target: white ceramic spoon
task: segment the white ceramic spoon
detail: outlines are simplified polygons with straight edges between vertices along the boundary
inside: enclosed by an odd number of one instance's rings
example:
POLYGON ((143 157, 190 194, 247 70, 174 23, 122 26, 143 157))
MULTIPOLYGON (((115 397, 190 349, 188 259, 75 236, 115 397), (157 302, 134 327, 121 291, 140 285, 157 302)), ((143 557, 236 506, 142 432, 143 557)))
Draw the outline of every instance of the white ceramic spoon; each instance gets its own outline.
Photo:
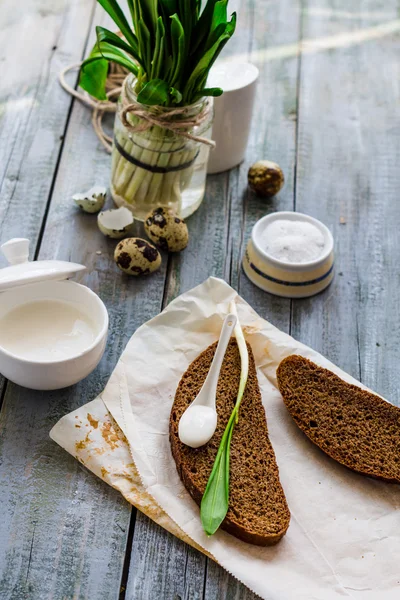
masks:
POLYGON ((207 443, 213 435, 216 429, 217 423, 216 400, 216 391, 221 367, 226 350, 228 344, 237 321, 237 317, 231 313, 226 316, 223 324, 218 344, 210 369, 201 389, 197 396, 183 414, 179 422, 178 433, 181 442, 193 448, 197 448, 207 443))

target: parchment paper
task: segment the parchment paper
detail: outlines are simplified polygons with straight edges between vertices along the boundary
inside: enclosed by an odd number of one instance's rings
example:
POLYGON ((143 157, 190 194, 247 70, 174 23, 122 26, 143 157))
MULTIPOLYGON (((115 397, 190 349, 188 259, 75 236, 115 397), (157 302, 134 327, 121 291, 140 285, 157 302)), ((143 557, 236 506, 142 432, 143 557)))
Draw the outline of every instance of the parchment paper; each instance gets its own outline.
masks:
MULTIPOLYGON (((352 473, 325 455, 302 434, 287 412, 276 386, 275 371, 283 357, 296 352, 333 371, 347 381, 361 385, 317 353, 277 329, 261 318, 223 281, 211 277, 203 284, 177 298, 161 314, 138 329, 129 342, 101 398, 127 438, 137 471, 146 493, 187 536, 265 600, 327 600, 343 598, 362 598, 366 600, 395 600, 400 596, 400 520, 399 516, 400 486, 380 482, 352 473), (181 484, 170 450, 168 435, 169 412, 179 379, 192 360, 218 336, 231 299, 236 299, 240 321, 254 352, 271 440, 275 450, 281 478, 291 513, 291 523, 287 534, 276 547, 259 548, 243 543, 221 530, 209 539, 203 532, 199 518, 199 509, 181 484)), ((63 436, 52 433, 58 443, 63 436)))
POLYGON ((204 551, 180 529, 157 504, 144 488, 137 470, 133 462, 128 443, 124 434, 107 409, 103 401, 99 397, 62 418, 53 428, 50 433, 51 438, 66 450, 101 479, 116 489, 133 505, 162 527, 181 539, 199 550, 204 551))

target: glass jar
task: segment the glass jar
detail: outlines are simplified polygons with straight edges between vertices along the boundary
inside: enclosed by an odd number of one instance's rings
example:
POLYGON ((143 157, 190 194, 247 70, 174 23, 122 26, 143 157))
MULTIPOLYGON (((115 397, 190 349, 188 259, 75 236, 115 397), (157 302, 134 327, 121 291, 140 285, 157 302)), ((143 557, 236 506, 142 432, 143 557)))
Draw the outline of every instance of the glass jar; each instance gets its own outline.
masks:
MULTIPOLYGON (((129 208, 136 219, 143 221, 150 210, 160 205, 168 207, 185 219, 200 206, 204 196, 209 151, 210 145, 188 139, 170 130, 154 125, 142 131, 133 132, 128 130, 121 121, 119 114, 122 107, 120 98, 115 121, 111 176, 111 194, 117 206, 125 206, 129 208)), ((213 113, 211 109, 201 125, 194 127, 189 133, 211 140, 213 113)), ((129 103, 137 102, 134 88, 136 81, 133 75, 129 75, 124 82, 126 97, 129 103)), ((184 117, 178 114, 177 118, 193 118, 201 112, 208 100, 203 99, 187 108, 184 117)), ((140 105, 141 109, 160 114, 175 110, 175 107, 146 107, 140 105)), ((144 120, 129 112, 126 119, 135 127, 145 124, 144 120)))

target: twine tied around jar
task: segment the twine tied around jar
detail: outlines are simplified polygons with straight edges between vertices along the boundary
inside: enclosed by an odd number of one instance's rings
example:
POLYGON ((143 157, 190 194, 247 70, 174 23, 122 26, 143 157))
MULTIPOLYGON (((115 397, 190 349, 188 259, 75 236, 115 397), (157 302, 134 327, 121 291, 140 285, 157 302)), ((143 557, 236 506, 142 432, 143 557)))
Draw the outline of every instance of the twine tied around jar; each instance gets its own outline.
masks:
POLYGON ((215 141, 190 133, 194 128, 200 126, 209 119, 210 113, 212 109, 210 102, 207 98, 198 114, 190 115, 190 111, 194 107, 183 106, 165 110, 161 107, 150 107, 150 109, 143 108, 144 105, 137 102, 129 102, 126 91, 127 79, 122 85, 121 96, 121 109, 119 115, 122 123, 127 130, 133 133, 143 132, 154 126, 167 130, 187 139, 213 147, 215 147, 215 141), (133 125, 128 119, 128 115, 133 115, 143 122, 133 125))
POLYGON ((122 89, 123 83, 127 75, 127 70, 115 63, 109 62, 109 69, 106 81, 106 92, 107 100, 103 101, 96 99, 85 92, 76 90, 68 84, 65 78, 66 74, 73 70, 81 68, 82 62, 66 66, 59 74, 59 81, 64 90, 71 95, 93 110, 92 117, 92 123, 95 133, 107 152, 111 153, 113 138, 106 133, 103 128, 102 123, 103 118, 106 113, 115 113, 117 110, 117 101, 122 89))
POLYGON ((163 111, 156 107, 151 107, 151 111, 147 109, 142 104, 129 102, 125 90, 128 71, 117 64, 110 62, 106 83, 106 92, 107 100, 103 101, 95 98, 85 92, 76 90, 67 83, 65 76, 70 71, 81 68, 82 63, 78 63, 67 66, 59 73, 59 81, 65 91, 92 109, 92 123, 95 133, 107 152, 111 153, 113 138, 104 131, 102 123, 105 113, 117 113, 117 100, 121 93, 121 105, 120 118, 126 129, 132 132, 142 132, 153 126, 157 126, 175 133, 187 139, 214 147, 216 142, 191 133, 192 128, 199 126, 208 119, 212 106, 207 98, 199 114, 192 116, 188 115, 189 107, 177 107, 167 111, 163 111), (133 114, 143 121, 137 125, 132 125, 127 118, 128 114, 133 114))

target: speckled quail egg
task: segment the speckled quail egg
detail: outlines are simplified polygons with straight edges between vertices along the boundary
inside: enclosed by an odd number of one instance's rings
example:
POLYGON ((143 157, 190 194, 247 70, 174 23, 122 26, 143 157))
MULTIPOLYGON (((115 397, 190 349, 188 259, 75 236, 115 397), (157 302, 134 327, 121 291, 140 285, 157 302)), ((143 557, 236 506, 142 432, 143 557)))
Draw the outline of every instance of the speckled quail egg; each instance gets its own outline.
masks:
POLYGON ((251 189, 258 195, 269 198, 277 194, 284 185, 284 175, 282 170, 278 164, 274 162, 265 160, 261 160, 253 164, 248 171, 248 182, 251 189))
POLYGON ((178 252, 182 250, 187 246, 189 239, 188 229, 186 223, 174 213, 171 209, 164 207, 158 207, 150 212, 147 216, 144 222, 144 227, 147 235, 153 242, 163 250, 173 252, 178 252))
POLYGON ((134 218, 130 210, 124 206, 117 209, 110 209, 99 213, 97 218, 98 222, 98 226, 101 232, 108 237, 114 239, 121 239, 133 233, 134 218))
POLYGON ((82 193, 77 193, 72 196, 72 198, 77 206, 79 206, 84 212, 93 214, 99 212, 103 207, 105 203, 106 195, 106 188, 101 186, 94 186, 86 192, 82 193))
POLYGON ((118 267, 126 274, 136 276, 143 274, 148 274, 154 272, 160 267, 162 260, 159 251, 151 244, 145 240, 140 238, 127 238, 117 244, 114 254, 114 259, 118 267))

